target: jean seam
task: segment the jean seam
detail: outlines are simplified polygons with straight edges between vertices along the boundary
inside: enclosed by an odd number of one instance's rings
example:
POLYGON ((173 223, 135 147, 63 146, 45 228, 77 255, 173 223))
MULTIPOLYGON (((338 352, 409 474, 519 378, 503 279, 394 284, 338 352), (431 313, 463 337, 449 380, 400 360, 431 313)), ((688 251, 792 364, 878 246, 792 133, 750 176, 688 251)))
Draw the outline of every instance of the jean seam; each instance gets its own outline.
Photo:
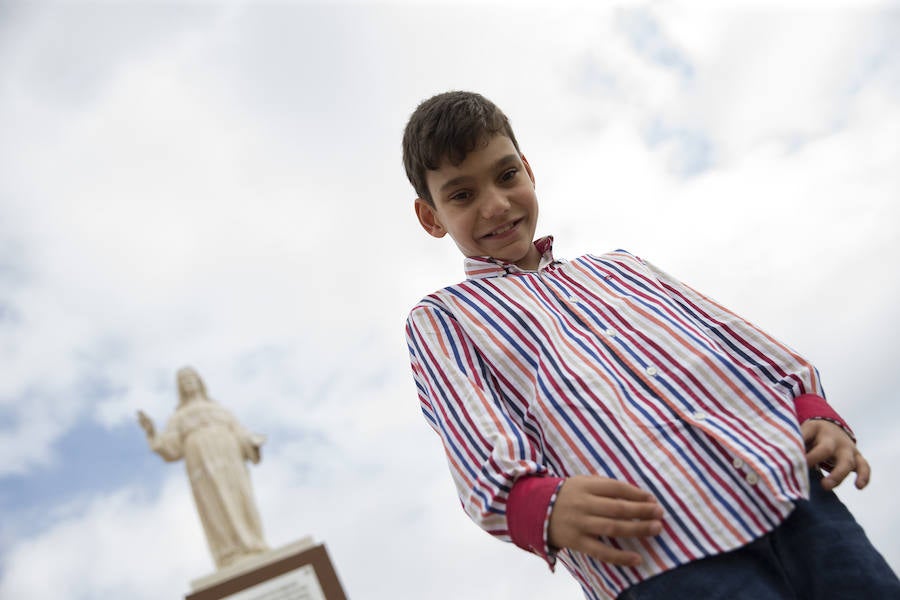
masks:
POLYGON ((798 592, 794 585, 794 583, 783 563, 777 537, 773 531, 771 534, 766 536, 769 547, 770 545, 771 555, 775 557, 777 566, 782 579, 785 583, 793 598, 799 600, 803 597, 798 592))

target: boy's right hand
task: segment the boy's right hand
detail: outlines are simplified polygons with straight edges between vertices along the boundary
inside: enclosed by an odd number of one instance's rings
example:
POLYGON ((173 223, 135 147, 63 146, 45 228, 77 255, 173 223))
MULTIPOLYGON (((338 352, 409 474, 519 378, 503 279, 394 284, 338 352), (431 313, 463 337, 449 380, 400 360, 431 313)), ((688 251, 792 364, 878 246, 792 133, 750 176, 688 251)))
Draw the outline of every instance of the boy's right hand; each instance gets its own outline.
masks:
POLYGON ((554 548, 566 548, 587 554, 603 562, 626 566, 636 566, 643 560, 637 553, 620 550, 600 541, 599 537, 650 537, 658 535, 662 530, 663 511, 657 500, 649 493, 625 482, 598 476, 586 476, 581 475, 568 478, 560 488, 550 516, 548 531, 548 542, 554 548))

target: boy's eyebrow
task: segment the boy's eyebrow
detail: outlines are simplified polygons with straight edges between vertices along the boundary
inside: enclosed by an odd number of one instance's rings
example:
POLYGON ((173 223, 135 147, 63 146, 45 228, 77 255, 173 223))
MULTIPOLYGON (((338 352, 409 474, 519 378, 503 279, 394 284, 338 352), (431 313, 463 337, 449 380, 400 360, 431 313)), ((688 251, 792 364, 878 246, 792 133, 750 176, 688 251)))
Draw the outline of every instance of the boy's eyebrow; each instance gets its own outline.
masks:
MULTIPOLYGON (((512 153, 498 159, 492 166, 493 170, 511 163, 515 163, 519 158, 519 154, 512 153)), ((449 180, 440 186, 440 191, 444 191, 448 188, 455 186, 471 178, 471 175, 460 175, 449 180)))

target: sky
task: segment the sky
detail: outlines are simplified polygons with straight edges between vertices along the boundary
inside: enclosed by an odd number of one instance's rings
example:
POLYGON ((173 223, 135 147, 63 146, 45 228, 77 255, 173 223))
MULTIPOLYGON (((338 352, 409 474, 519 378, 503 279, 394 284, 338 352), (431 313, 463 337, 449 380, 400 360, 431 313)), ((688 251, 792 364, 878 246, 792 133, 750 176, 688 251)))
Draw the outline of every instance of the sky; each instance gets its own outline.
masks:
POLYGON ((420 100, 451 88, 479 91, 503 108, 535 173, 541 210, 538 233, 556 235, 555 254, 563 258, 624 248, 656 264, 784 340, 818 365, 830 403, 850 422, 873 469, 872 484, 861 492, 846 484, 837 491, 894 569, 900 571, 900 516, 894 508, 900 451, 900 348, 896 343, 900 312, 900 2, 769 2, 477 3, 123 2, 12 2, 0 4, 0 533, 0 598, 151 599, 184 597, 191 581, 213 570, 182 464, 165 463, 149 450, 134 413, 142 408, 161 426, 176 407, 175 371, 186 364, 198 368, 210 393, 250 429, 268 436, 261 463, 250 470, 267 540, 275 548, 308 535, 325 544, 344 587, 353 599, 581 598, 579 588, 563 569, 551 574, 539 559, 492 538, 467 520, 457 501, 440 442, 420 414, 403 333, 406 314, 420 297, 463 278, 461 257, 451 241, 430 239, 415 219, 399 152, 403 125, 420 100))

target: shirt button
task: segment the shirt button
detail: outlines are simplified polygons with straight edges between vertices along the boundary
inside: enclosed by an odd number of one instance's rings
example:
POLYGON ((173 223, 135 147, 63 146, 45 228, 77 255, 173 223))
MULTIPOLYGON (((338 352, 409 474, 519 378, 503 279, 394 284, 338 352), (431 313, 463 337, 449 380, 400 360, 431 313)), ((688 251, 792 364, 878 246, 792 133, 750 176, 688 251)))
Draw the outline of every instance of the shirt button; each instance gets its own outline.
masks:
POLYGON ((753 472, 748 472, 745 478, 746 481, 749 485, 754 486, 759 482, 759 478, 757 474, 753 472))
POLYGON ((574 296, 569 296, 569 301, 573 303, 577 303, 579 302, 579 298, 578 297, 573 295, 574 296))
POLYGON ((609 328, 605 330, 605 334, 610 337, 614 337, 616 336, 616 332, 614 329, 610 328, 609 328))
POLYGON ((656 368, 652 366, 650 366, 646 368, 646 373, 651 376, 655 376, 658 372, 656 368))
POLYGON ((707 419, 708 415, 704 412, 698 411, 693 414, 693 417, 697 420, 701 421, 707 419))
POLYGON ((741 469, 744 465, 745 464, 743 460, 739 458, 735 458, 732 463, 734 468, 737 469, 741 469))

